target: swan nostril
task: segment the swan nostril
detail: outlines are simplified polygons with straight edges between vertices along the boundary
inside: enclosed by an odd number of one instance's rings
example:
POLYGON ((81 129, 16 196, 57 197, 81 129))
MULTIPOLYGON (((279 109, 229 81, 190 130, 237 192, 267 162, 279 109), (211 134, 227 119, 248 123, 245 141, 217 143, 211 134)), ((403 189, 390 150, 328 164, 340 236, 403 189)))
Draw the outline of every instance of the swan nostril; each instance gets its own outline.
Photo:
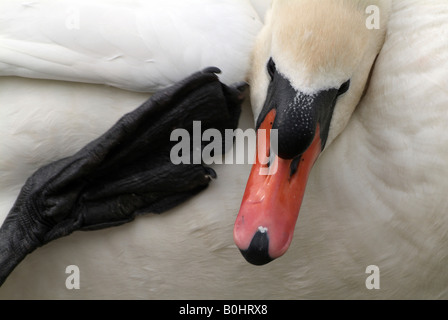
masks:
POLYGON ((267 230, 265 228, 259 230, 255 233, 247 250, 240 250, 245 259, 250 263, 256 265, 262 265, 266 264, 270 262, 275 259, 270 257, 268 252, 269 248, 269 238, 267 230))

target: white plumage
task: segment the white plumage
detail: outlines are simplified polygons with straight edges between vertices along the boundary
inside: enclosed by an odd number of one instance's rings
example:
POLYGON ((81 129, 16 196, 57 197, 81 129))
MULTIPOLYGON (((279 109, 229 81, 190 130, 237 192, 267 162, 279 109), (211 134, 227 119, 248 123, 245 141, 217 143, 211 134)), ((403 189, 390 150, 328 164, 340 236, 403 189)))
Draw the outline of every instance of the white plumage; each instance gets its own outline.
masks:
POLYGON ((0 75, 12 75, 25 77, 107 84, 134 91, 156 91, 196 71, 212 65, 219 66, 222 70, 221 80, 227 84, 244 80, 242 76, 248 71, 252 40, 261 27, 260 19, 248 0, 244 1, 233 0, 215 1, 199 0, 181 1, 175 0, 127 1, 119 0, 97 1, 55 1, 45 0, 26 2, 11 0, 0 3, 0 75))
MULTIPOLYGON (((219 177, 208 189, 180 207, 159 216, 148 215, 121 227, 91 232, 78 232, 53 242, 35 251, 20 264, 0 289, 0 298, 145 298, 160 299, 183 298, 227 299, 244 298, 335 298, 339 299, 354 298, 447 298, 448 228, 448 181, 448 135, 445 127, 448 122, 448 42, 448 6, 444 0, 394 0, 385 44, 377 60, 368 89, 345 129, 322 154, 312 171, 291 247, 285 256, 263 267, 255 267, 244 261, 232 241, 232 229, 250 168, 246 165, 215 165, 219 177), (81 290, 67 290, 65 286, 65 266, 77 264, 81 272, 81 290), (366 290, 366 268, 369 264, 380 267, 381 290, 366 290)), ((11 206, 21 184, 34 169, 49 161, 70 154, 106 129, 122 114, 146 99, 146 95, 103 86, 5 77, 0 80, 1 122, 0 167, 2 216, 11 206)), ((252 127, 252 115, 245 109, 240 123, 242 127, 252 127)))

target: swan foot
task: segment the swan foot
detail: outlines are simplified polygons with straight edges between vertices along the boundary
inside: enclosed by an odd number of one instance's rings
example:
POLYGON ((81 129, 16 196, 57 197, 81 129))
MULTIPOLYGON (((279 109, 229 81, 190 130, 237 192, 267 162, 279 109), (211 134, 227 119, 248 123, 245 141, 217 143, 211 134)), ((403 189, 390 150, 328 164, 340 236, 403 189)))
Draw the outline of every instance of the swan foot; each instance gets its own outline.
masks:
POLYGON ((174 128, 183 128, 192 133, 194 121, 202 121, 202 130, 217 128, 223 135, 225 129, 235 129, 239 119, 241 104, 240 91, 222 84, 214 72, 218 69, 208 68, 206 72, 198 72, 167 89, 157 93, 137 109, 125 115, 108 131, 72 156, 51 163, 37 170, 26 182, 0 230, 0 286, 4 282, 13 269, 30 253, 40 246, 78 230, 94 230, 119 225, 131 221, 138 215, 148 213, 161 213, 181 203, 207 187, 212 178, 216 178, 214 171, 202 164, 172 164, 169 153, 175 143, 169 139, 174 128))

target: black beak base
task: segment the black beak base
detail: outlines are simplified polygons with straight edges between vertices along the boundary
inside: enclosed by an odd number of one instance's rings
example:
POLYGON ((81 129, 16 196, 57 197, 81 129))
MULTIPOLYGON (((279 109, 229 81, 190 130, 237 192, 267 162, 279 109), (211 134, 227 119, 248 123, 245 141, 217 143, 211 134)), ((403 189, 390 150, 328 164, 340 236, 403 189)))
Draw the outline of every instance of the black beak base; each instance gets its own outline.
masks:
POLYGON ((221 84, 216 74, 220 70, 216 68, 210 68, 195 74, 156 94, 134 111, 125 115, 108 131, 72 156, 53 162, 39 169, 27 180, 0 230, 0 286, 23 258, 37 248, 57 238, 68 235, 76 230, 94 230, 118 225, 131 221, 138 215, 148 213, 161 213, 181 203, 207 187, 214 174, 211 169, 201 164, 186 164, 174 165, 170 159, 170 151, 175 143, 169 140, 173 129, 182 128, 192 133, 193 121, 201 121, 201 129, 216 128, 223 134, 225 129, 236 129, 239 117, 243 95, 238 89, 221 84))
POLYGON ((276 109, 276 116, 271 129, 278 129, 278 144, 277 149, 273 144, 273 152, 283 159, 293 159, 305 152, 311 144, 315 136, 317 125, 320 129, 321 140, 323 149, 328 136, 329 127, 335 106, 338 90, 333 88, 317 92, 313 94, 307 94, 298 91, 292 86, 290 81, 277 71, 273 71, 272 80, 269 85, 266 99, 257 121, 257 129, 261 124, 267 115, 272 109, 276 109))

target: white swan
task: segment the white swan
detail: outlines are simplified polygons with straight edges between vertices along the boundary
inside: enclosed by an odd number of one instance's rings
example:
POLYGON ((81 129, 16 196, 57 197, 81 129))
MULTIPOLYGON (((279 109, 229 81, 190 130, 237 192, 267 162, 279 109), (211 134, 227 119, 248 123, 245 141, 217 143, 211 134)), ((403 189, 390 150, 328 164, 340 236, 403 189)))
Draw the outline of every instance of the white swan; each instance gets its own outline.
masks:
POLYGON ((252 103, 257 127, 278 130, 278 143, 275 153, 267 149, 265 153, 271 154, 271 169, 275 168, 276 174, 261 176, 258 171, 264 166, 261 162, 254 165, 235 226, 234 236, 236 243, 248 261, 257 264, 265 264, 285 253, 291 241, 309 173, 314 163, 324 148, 329 146, 347 124, 353 111, 360 100, 375 59, 383 45, 390 8, 389 1, 370 1, 380 13, 377 28, 367 28, 366 10, 370 5, 365 1, 333 1, 319 2, 318 9, 313 1, 290 1, 274 2, 266 24, 257 41, 251 75, 252 103), (325 22, 331 17, 333 22, 325 22))
MULTIPOLYGON (((379 56, 366 94, 341 133, 324 151, 311 172, 294 239, 288 252, 280 259, 260 268, 247 264, 238 253, 231 237, 233 223, 241 198, 249 168, 245 166, 218 166, 219 183, 212 184, 208 190, 179 208, 160 216, 145 216, 130 224, 118 228, 87 233, 77 233, 49 244, 30 255, 12 274, 0 291, 1 298, 43 297, 90 298, 108 297, 157 298, 385 298, 447 298, 446 284, 448 276, 445 270, 447 255, 444 246, 447 240, 447 203, 444 196, 448 187, 445 181, 447 150, 444 135, 444 108, 448 100, 446 77, 448 48, 445 43, 434 40, 434 34, 446 33, 448 13, 444 1, 394 1, 385 44, 379 56), (77 264, 81 271, 81 290, 65 289, 65 266, 77 264), (374 264, 381 269, 381 290, 366 290, 366 266, 374 264), (220 206, 212 205, 219 196, 220 206)), ((123 95, 124 99, 144 100, 141 96, 115 89, 79 84, 75 95, 88 104, 93 95, 98 103, 108 99, 107 94, 123 95)), ((66 84, 44 81, 41 88, 44 98, 46 89, 50 98, 52 89, 67 90, 66 84)), ((36 80, 22 80, 23 87, 19 87, 19 79, 3 79, 2 85, 17 80, 15 88, 23 95, 36 80)), ((243 114, 242 123, 250 123, 250 113, 243 114)))
MULTIPOLYGON (((448 256, 445 247, 447 237, 448 217, 446 213, 448 202, 442 194, 448 190, 446 179, 448 168, 444 163, 448 157, 447 137, 443 129, 447 119, 446 110, 448 100, 447 81, 448 45, 446 40, 448 7, 445 1, 394 1, 385 42, 374 69, 367 92, 350 118, 350 103, 359 81, 352 81, 357 72, 352 72, 351 88, 337 103, 327 142, 327 146, 312 172, 295 233, 303 243, 299 246, 307 263, 296 260, 300 266, 298 280, 305 280, 304 274, 323 276, 322 280, 314 280, 310 286, 308 282, 302 288, 315 288, 314 294, 326 287, 348 286, 338 292, 343 296, 347 293, 356 296, 350 284, 352 280, 370 264, 379 266, 382 272, 381 289, 370 297, 446 297, 446 282, 448 275, 443 268, 448 256), (349 118, 348 126, 341 132, 349 118), (328 265, 323 270, 321 264, 328 265)), ((308 83, 321 85, 314 88, 320 88, 333 79, 306 78, 308 69, 297 75, 287 59, 274 46, 270 54, 279 57, 278 68, 289 76, 293 85, 306 90, 308 83)), ((257 91, 255 85, 266 86, 269 76, 260 72, 259 81, 252 81, 253 102, 256 113, 264 101, 266 89, 257 91)), ((350 57, 350 53, 339 51, 337 42, 330 54, 339 53, 334 59, 350 57)), ((269 58, 265 51, 259 50, 265 64, 269 58)), ((286 2, 277 2, 280 11, 286 2)), ((366 292, 360 292, 358 297, 369 296, 366 292)), ((341 26, 335 32, 343 32, 345 27, 341 26)), ((344 75, 339 79, 339 84, 345 80, 344 75)), ((317 45, 325 46, 316 39, 317 45)), ((300 53, 306 55, 307 48, 300 53)))

